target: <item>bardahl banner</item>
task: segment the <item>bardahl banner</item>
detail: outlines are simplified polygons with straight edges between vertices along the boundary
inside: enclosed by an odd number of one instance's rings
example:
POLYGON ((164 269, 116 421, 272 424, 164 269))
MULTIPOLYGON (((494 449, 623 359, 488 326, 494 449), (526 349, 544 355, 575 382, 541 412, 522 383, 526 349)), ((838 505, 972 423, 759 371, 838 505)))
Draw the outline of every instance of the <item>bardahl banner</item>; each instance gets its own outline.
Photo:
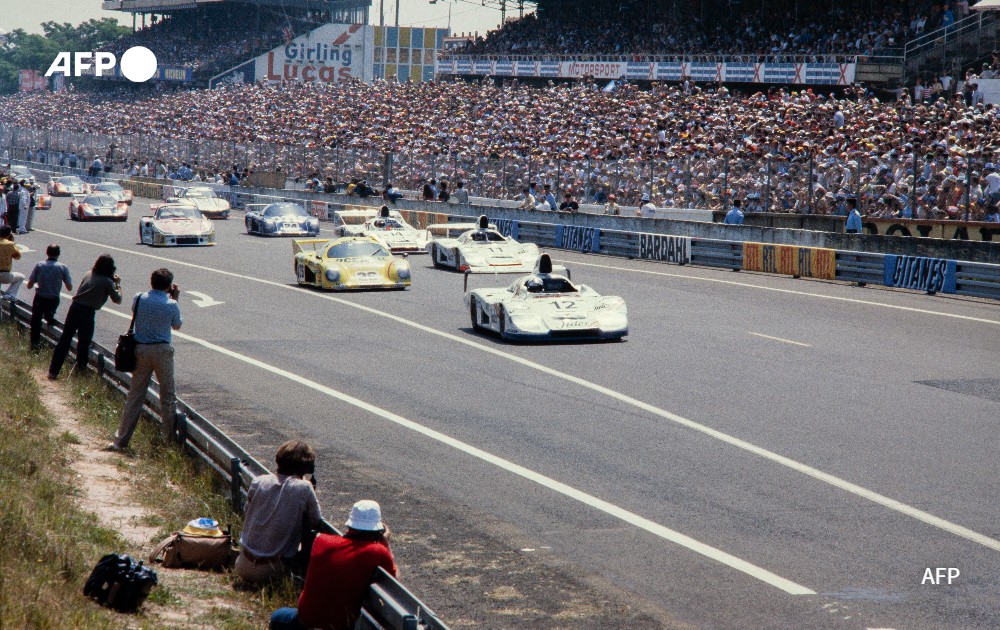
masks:
POLYGON ((956 276, 957 264, 955 260, 908 256, 884 255, 884 276, 883 283, 887 286, 918 290, 935 293, 956 293, 956 276))
POLYGON ((836 251, 831 249, 745 242, 743 246, 743 270, 804 277, 826 279, 836 279, 836 251))
POLYGON ((995 240, 1000 241, 1000 223, 986 222, 971 222, 967 223, 952 221, 905 219, 864 219, 863 224, 863 233, 891 236, 919 237, 952 240, 991 241, 995 240))
POLYGON ((638 258, 666 262, 677 263, 682 265, 690 262, 690 250, 691 238, 666 235, 639 233, 639 249, 638 258))
POLYGON ((591 252, 595 253, 599 252, 600 246, 600 229, 591 227, 573 226, 563 225, 561 224, 556 226, 556 247, 584 252, 591 252))

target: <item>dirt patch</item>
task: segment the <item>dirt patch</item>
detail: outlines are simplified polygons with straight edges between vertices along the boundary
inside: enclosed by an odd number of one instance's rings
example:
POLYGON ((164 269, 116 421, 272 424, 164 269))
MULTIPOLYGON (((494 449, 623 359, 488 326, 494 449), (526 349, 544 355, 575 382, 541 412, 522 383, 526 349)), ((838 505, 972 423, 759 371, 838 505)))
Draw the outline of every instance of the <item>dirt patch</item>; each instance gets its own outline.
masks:
MULTIPOLYGON (((56 432, 67 446, 66 456, 76 480, 79 507, 96 515, 102 526, 118 533, 129 545, 124 551, 139 559, 145 559, 158 542, 160 527, 147 524, 159 520, 157 514, 133 498, 132 468, 136 465, 129 456, 104 450, 110 442, 111 436, 103 435, 80 421, 80 415, 60 383, 48 380, 42 370, 33 373, 40 390, 40 399, 56 421, 56 432)), ((250 618, 250 613, 238 606, 228 575, 180 569, 168 569, 156 564, 159 585, 144 606, 142 618, 128 617, 129 627, 144 627, 151 621, 164 628, 213 628, 235 619, 250 618)))

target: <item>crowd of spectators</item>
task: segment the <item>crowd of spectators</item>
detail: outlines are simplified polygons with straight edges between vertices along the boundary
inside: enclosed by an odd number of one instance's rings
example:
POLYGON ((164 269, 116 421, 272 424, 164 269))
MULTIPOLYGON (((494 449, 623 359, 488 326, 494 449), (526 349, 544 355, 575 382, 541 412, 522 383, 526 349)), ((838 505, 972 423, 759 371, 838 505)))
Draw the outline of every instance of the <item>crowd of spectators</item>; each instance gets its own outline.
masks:
POLYGON ((969 14, 969 2, 882 2, 874 11, 867 1, 862 11, 849 1, 813 6, 809 3, 782 4, 781 0, 765 4, 753 2, 725 8, 725 15, 680 9, 671 3, 619 3, 612 18, 607 3, 547 3, 537 11, 512 21, 469 44, 458 53, 497 55, 536 54, 711 55, 746 55, 869 56, 901 47, 907 40, 954 22, 969 14))
MULTIPOLYGON (((627 84, 612 93, 586 82, 537 88, 511 84, 351 82, 330 85, 290 84, 239 85, 211 91, 181 91, 143 100, 124 101, 79 93, 20 94, 0 100, 0 124, 41 129, 99 130, 118 143, 118 153, 126 162, 166 160, 172 173, 181 155, 136 155, 145 147, 257 147, 248 153, 248 167, 345 181, 353 176, 377 182, 387 153, 393 154, 393 181, 403 189, 418 190, 434 176, 475 196, 516 198, 529 183, 549 184, 558 197, 569 190, 583 203, 606 203, 612 194, 622 206, 638 206, 644 193, 657 205, 723 208, 733 197, 747 200, 745 210, 842 213, 845 199, 856 197, 864 214, 898 213, 902 216, 959 218, 967 208, 972 219, 990 216, 992 195, 1000 192, 1000 175, 991 175, 1000 156, 1000 127, 994 107, 966 100, 963 89, 951 80, 948 91, 915 102, 908 92, 899 99, 875 99, 860 89, 840 99, 806 90, 772 89, 768 94, 734 95, 721 86, 657 85, 646 91, 627 84)), ((232 157, 200 149, 195 171, 228 170, 232 157)))
POLYGON ((160 65, 168 65, 190 67, 197 76, 207 76, 223 71, 255 55, 279 45, 330 20, 329 15, 304 12, 278 11, 262 7, 249 8, 245 6, 223 3, 217 7, 208 7, 174 13, 104 48, 119 57, 132 46, 144 46, 153 51, 160 65))

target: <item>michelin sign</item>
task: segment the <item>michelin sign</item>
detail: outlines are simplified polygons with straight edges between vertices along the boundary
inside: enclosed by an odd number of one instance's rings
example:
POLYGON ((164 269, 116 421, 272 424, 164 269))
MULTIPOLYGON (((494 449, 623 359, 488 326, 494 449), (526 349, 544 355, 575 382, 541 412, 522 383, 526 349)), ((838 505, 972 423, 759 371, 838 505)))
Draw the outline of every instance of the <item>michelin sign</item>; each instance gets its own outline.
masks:
POLYGON ((293 81, 312 83, 334 83, 353 78, 368 82, 373 79, 373 31, 369 26, 357 24, 327 24, 292 40, 211 79, 210 87, 214 88, 229 84, 260 81, 274 82, 293 81))

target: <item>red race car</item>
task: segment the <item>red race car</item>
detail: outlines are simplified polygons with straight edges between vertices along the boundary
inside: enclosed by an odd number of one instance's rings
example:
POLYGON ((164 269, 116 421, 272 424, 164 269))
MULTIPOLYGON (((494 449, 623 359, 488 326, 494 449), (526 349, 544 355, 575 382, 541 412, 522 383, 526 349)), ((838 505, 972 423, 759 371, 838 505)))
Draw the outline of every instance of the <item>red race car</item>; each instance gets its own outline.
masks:
POLYGON ((71 220, 88 221, 100 220, 117 221, 127 221, 128 215, 128 205, 123 201, 117 201, 112 195, 105 193, 92 194, 75 196, 69 206, 69 215, 71 220))

